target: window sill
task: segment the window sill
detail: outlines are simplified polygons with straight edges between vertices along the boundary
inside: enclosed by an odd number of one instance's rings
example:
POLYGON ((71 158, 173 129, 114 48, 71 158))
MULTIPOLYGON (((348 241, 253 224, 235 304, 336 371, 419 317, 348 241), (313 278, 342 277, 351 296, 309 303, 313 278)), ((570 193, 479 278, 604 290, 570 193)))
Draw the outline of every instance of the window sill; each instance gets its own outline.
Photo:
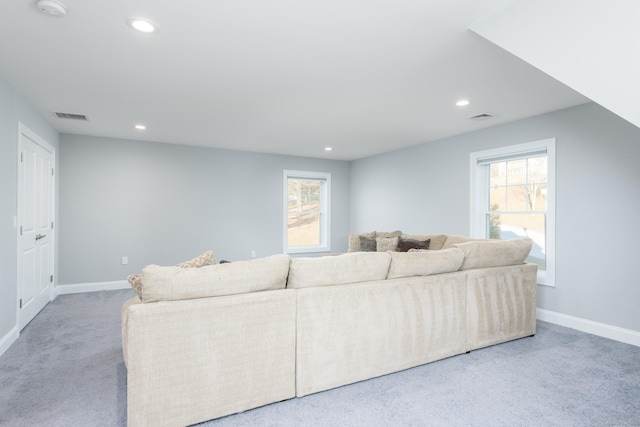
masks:
POLYGON ((288 254, 314 253, 323 253, 332 251, 328 246, 308 246, 306 247, 290 247, 285 249, 285 253, 288 254))

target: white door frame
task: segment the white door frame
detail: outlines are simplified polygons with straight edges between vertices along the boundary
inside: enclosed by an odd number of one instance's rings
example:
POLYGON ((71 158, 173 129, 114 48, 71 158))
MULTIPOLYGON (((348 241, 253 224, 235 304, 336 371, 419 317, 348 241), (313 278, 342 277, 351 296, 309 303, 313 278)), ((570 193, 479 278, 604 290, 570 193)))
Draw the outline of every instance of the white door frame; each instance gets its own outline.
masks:
MULTIPOLYGON (((16 171, 17 175, 17 225, 16 229, 17 239, 17 270, 16 293, 16 327, 20 330, 20 293, 22 284, 22 243, 20 237, 20 229, 24 219, 24 214, 22 206, 23 188, 24 183, 20 171, 20 167, 21 157, 24 150, 24 138, 28 138, 46 151, 51 153, 52 161, 52 167, 56 166, 56 152, 54 147, 42 138, 23 123, 18 121, 18 146, 17 167, 16 171)), ((50 271, 55 279, 55 256, 57 223, 56 210, 56 181, 55 177, 51 181, 50 198, 51 196, 51 218, 53 222, 53 226, 50 232, 50 242, 52 250, 49 253, 49 259, 50 271)), ((49 301, 54 300, 54 281, 50 280, 47 285, 49 296, 49 301)))

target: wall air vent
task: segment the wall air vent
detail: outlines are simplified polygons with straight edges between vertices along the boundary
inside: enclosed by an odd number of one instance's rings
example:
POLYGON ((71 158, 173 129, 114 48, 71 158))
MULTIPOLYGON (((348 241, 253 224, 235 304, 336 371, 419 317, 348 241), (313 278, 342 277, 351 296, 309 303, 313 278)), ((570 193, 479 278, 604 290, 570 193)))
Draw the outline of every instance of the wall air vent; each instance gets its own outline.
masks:
POLYGON ((67 113, 59 112, 55 112, 56 117, 60 118, 61 119, 66 119, 84 121, 88 121, 88 119, 86 115, 81 114, 67 113))
POLYGON ((489 114, 480 114, 469 118, 472 120, 479 121, 486 120, 492 118, 493 118, 493 116, 489 114))

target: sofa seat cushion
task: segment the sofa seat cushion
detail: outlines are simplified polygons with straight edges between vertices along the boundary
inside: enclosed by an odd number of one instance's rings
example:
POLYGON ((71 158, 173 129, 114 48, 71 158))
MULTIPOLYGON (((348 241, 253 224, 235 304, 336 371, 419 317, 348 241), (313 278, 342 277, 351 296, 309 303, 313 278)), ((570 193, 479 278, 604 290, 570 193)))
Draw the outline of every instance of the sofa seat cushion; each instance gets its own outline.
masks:
POLYGON ((143 269, 142 280, 144 284, 142 290, 141 301, 148 302, 191 299, 268 290, 284 289, 289 268, 289 255, 280 254, 254 260, 220 264, 188 269, 177 267, 165 267, 154 265, 147 266, 143 269))
POLYGON ((532 239, 528 238, 520 238, 511 240, 488 240, 472 241, 464 243, 457 243, 453 246, 460 249, 464 252, 464 259, 460 270, 467 270, 477 268, 482 268, 523 264, 530 252, 532 247, 532 239))
POLYGON ((336 285, 386 279, 391 259, 390 252, 353 252, 329 257, 305 258, 291 258, 287 288, 302 288, 320 286, 336 285))
POLYGON ((391 252, 391 262, 387 278, 390 279, 402 277, 420 276, 424 276, 457 271, 462 266, 464 255, 463 251, 457 248, 452 248, 448 249, 435 251, 428 250, 409 252, 391 252))

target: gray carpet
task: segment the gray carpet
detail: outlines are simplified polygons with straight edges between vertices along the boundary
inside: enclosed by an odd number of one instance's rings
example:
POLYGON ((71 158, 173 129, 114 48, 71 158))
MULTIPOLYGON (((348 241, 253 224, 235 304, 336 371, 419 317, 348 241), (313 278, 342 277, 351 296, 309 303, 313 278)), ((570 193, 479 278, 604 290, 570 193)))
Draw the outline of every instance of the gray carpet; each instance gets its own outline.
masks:
MULTIPOLYGON (((640 348, 539 321, 537 336, 479 350, 394 374, 320 393, 271 405, 201 424, 205 426, 598 426, 640 426, 640 348)), ((122 360, 119 311, 123 301, 134 295, 131 290, 60 296, 47 306, 23 331, 19 339, 0 359, 0 426, 126 426, 126 371, 122 360)))

